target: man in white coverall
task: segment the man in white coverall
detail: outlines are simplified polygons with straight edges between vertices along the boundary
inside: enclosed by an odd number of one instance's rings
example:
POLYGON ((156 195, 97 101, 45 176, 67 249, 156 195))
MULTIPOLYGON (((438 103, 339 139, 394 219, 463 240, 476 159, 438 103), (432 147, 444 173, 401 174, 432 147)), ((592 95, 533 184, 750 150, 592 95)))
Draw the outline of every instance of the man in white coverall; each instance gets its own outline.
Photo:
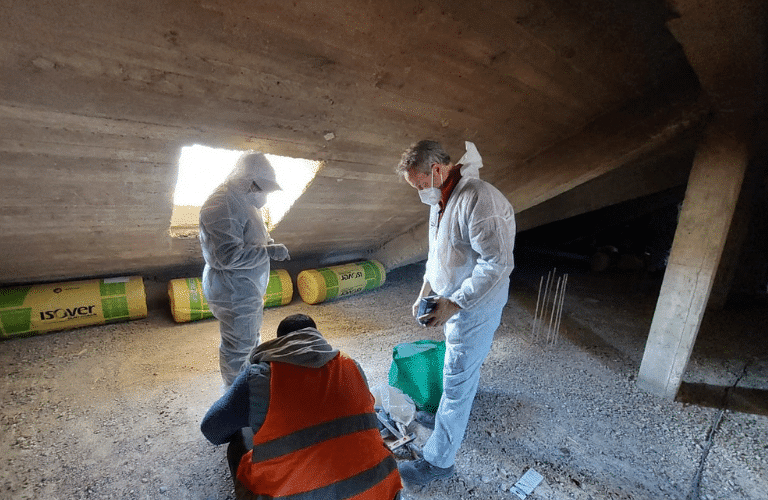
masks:
POLYGON ((263 154, 249 151, 239 158, 231 174, 208 198, 201 209, 199 238, 205 263, 203 274, 203 292, 213 314, 220 322, 220 368, 225 388, 230 386, 240 371, 252 348, 258 344, 263 314, 263 298, 269 281, 270 259, 281 261, 289 259, 288 249, 283 244, 274 244, 263 221, 260 210, 265 204, 268 193, 281 189, 276 180, 274 169, 263 154))
POLYGON ((433 293, 439 295, 434 310, 419 318, 429 327, 444 327, 446 350, 443 371, 443 392, 435 417, 434 431, 423 448, 423 459, 401 463, 399 467, 402 479, 411 485, 421 485, 453 475, 455 457, 463 439, 480 376, 480 368, 490 349, 494 333, 500 323, 503 308, 508 299, 509 277, 514 265, 513 252, 516 227, 513 208, 503 194, 490 184, 480 179, 478 171, 483 163, 473 143, 466 142, 467 151, 458 164, 452 164, 448 155, 438 142, 424 140, 404 151, 396 172, 418 191, 421 200, 430 206, 429 237, 429 252, 422 288, 412 310, 415 317, 421 298, 433 293))

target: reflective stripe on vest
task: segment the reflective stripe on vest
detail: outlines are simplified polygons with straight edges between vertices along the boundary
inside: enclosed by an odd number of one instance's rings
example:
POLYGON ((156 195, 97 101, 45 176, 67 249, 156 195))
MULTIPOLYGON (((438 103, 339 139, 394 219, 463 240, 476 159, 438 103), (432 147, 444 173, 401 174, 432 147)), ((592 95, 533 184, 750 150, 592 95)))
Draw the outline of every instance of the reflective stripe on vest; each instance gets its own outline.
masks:
MULTIPOLYGON (((275 497, 263 494, 251 496, 252 500, 327 500, 330 498, 348 499, 360 494, 369 489, 371 484, 381 483, 397 469, 396 461, 394 457, 390 455, 383 460, 375 467, 364 471, 357 475, 322 488, 316 489, 311 491, 284 496, 275 497)), ((397 483, 401 482, 397 476, 397 483)))
POLYGON ((297 431, 289 435, 254 446, 252 456, 252 462, 257 463, 297 451, 327 440, 365 430, 378 428, 378 418, 373 414, 359 414, 340 418, 297 431))

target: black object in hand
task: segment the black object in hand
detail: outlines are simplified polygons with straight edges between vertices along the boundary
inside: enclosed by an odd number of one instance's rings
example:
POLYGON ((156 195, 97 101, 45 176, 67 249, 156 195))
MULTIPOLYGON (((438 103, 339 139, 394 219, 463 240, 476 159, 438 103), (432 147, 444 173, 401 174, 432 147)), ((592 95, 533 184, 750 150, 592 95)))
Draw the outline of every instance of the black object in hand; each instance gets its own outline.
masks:
POLYGON ((423 321, 418 318, 430 312, 435 308, 437 303, 438 295, 430 295, 424 297, 420 299, 417 315, 417 320, 421 325, 426 325, 427 321, 423 321))

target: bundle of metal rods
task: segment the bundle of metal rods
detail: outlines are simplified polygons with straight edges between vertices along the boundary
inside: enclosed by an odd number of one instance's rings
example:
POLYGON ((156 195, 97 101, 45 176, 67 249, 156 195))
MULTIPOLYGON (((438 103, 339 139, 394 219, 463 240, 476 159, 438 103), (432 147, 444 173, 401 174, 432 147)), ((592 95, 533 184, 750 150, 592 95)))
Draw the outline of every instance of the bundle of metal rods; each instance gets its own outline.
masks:
POLYGON ((546 282, 543 275, 540 282, 535 313, 532 330, 532 336, 543 336, 544 328, 544 324, 548 317, 545 340, 547 344, 556 345, 558 340, 566 286, 568 278, 568 273, 561 276, 556 276, 556 268, 546 274, 546 282))

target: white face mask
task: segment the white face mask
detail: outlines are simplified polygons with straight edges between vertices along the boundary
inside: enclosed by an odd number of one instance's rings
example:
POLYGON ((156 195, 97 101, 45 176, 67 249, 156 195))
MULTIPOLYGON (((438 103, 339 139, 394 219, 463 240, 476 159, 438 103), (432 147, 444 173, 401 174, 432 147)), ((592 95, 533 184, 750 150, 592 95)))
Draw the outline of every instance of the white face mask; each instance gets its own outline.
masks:
POLYGON ((247 194, 247 198, 249 203, 259 209, 265 206, 266 202, 266 193, 260 192, 252 192, 247 194))
POLYGON ((259 190, 252 185, 251 190, 246 194, 246 198, 250 204, 254 206, 259 209, 266 205, 267 197, 267 193, 263 191, 259 190))
POLYGON ((431 172, 431 187, 422 189, 418 191, 419 196, 422 202, 423 203, 432 206, 437 205, 441 199, 442 194, 439 188, 434 187, 434 172, 431 172))

